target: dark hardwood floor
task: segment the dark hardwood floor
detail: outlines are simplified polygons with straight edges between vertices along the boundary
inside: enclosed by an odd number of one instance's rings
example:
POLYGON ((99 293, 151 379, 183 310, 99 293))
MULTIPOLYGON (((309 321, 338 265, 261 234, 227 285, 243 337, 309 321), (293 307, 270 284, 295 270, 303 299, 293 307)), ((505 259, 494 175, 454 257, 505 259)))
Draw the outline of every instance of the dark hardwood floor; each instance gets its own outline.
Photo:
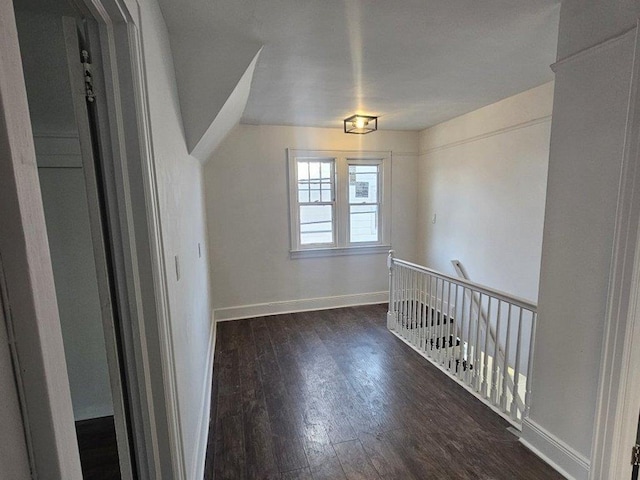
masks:
POLYGON ((84 480, 113 480, 121 478, 114 420, 113 415, 76 422, 76 429, 82 472, 84 480))
POLYGON ((559 479, 564 478, 523 447, 507 429, 508 423, 388 332, 385 325, 386 308, 381 305, 285 315, 220 323, 218 327, 210 430, 205 479, 367 479, 559 479))

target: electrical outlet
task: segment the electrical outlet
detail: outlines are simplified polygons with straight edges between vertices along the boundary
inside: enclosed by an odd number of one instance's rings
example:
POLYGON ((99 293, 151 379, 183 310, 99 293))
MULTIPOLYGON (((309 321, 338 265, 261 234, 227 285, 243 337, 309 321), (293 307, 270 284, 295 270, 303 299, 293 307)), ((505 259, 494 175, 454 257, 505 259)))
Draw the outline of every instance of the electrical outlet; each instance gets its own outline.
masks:
POLYGON ((201 258, 202 256, 201 248, 201 244, 199 242, 198 245, 198 257, 201 258))
POLYGON ((178 282, 180 279, 180 269, 179 262, 179 258, 177 255, 173 258, 175 259, 175 263, 176 279, 178 282))

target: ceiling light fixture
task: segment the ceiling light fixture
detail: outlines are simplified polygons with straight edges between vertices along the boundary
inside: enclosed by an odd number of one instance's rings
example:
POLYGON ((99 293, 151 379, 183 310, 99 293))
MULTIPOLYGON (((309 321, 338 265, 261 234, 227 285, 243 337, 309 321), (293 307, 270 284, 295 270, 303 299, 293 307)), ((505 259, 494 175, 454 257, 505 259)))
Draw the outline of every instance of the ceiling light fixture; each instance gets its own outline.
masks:
POLYGON ((378 117, 372 116, 360 115, 356 114, 344 119, 344 132, 354 134, 366 134, 377 130, 377 123, 378 117))

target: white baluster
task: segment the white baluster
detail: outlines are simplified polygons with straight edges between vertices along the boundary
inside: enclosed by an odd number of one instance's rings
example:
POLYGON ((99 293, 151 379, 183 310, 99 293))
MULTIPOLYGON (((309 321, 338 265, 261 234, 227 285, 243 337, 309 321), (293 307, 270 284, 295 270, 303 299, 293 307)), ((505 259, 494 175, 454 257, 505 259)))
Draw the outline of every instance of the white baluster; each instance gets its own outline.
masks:
POLYGON ((409 295, 408 288, 408 269, 405 267, 403 270, 403 320, 404 332, 405 338, 408 338, 409 332, 409 327, 408 323, 409 319, 408 312, 408 299, 409 295))
POLYGON ((483 358, 483 369, 481 389, 481 393, 483 397, 487 398, 488 388, 487 382, 488 372, 488 363, 489 341, 491 329, 491 309, 493 297, 489 296, 488 299, 488 307, 487 320, 485 324, 485 340, 483 358))
POLYGON ((430 326, 431 312, 431 291, 433 279, 432 275, 427 275, 427 283, 425 293, 425 305, 426 311, 425 320, 425 333, 424 348, 424 352, 428 355, 430 351, 430 346, 431 330, 430 326))
POLYGON ((420 275, 420 350, 424 352, 425 350, 427 334, 427 330, 426 328, 427 322, 426 318, 427 314, 427 277, 423 272, 420 275))
POLYGON ((394 330, 396 325, 395 318, 394 297, 395 293, 394 284, 394 274, 393 261, 394 251, 390 250, 388 255, 387 262, 388 269, 389 273, 389 293, 387 319, 387 329, 394 330))
POLYGON ((481 372, 481 367, 480 362, 481 358, 480 355, 481 351, 480 346, 481 345, 480 338, 481 331, 482 311, 482 301, 483 297, 482 293, 479 293, 478 305, 478 309, 476 321, 476 330, 474 342, 474 362, 472 376, 473 382, 473 386, 474 390, 478 391, 481 372))
POLYGON ((451 351, 448 360, 449 364, 448 368, 455 373, 455 354, 458 347, 459 337, 459 321, 461 318, 458 314, 459 285, 455 283, 455 296, 453 313, 454 317, 453 328, 454 332, 454 336, 451 351))
POLYGON ((451 288, 452 282, 448 280, 447 285, 447 311, 444 332, 445 338, 443 341, 443 355, 441 359, 441 364, 446 364, 448 360, 450 348, 451 328, 451 288))
POLYGON ((411 310, 412 332, 411 342, 415 347, 417 340, 417 312, 416 314, 417 306, 417 272, 412 269, 411 282, 411 310))
POLYGON ((518 327, 516 349, 516 355, 514 369, 514 379, 513 396, 511 406, 511 410, 510 414, 513 419, 517 419, 518 408, 517 401, 519 396, 519 392, 518 385, 519 387, 520 359, 521 352, 522 332, 522 328, 523 310, 520 306, 520 310, 518 322, 518 327))
POLYGON ((467 327, 467 338, 466 363, 466 368, 464 371, 465 384, 470 385, 471 370, 473 357, 472 346, 473 318, 473 297, 474 293, 472 289, 469 289, 469 316, 468 314, 469 321, 467 327))
POLYGON ((408 315, 409 335, 408 340, 413 344, 415 330, 414 327, 414 291, 413 293, 414 285, 414 280, 415 272, 412 270, 408 270, 408 315))
POLYGON ((405 332, 404 307, 404 298, 405 294, 404 291, 404 287, 405 267, 401 266, 398 271, 398 277, 399 287, 398 291, 399 295, 399 300, 398 305, 399 313, 398 317, 399 317, 400 332, 403 337, 405 336, 405 332))
POLYGON ((526 385, 525 400, 525 410, 523 414, 523 419, 529 416, 531 403, 531 395, 532 367, 535 342, 535 336, 537 317, 537 312, 532 312, 531 330, 529 346, 529 351, 527 369, 526 385))
POLYGON ((460 340, 460 347, 459 349, 457 370, 458 376, 463 381, 463 366, 465 350, 465 327, 466 323, 465 319, 466 291, 466 287, 462 286, 462 296, 461 317, 460 340))
POLYGON ((502 301, 498 300, 497 318, 496 327, 496 337, 494 343, 494 352, 492 368, 491 393, 491 402, 493 405, 497 405, 498 399, 498 366, 499 350, 501 327, 501 309, 502 301))
POLYGON ((508 307, 507 324, 507 328, 505 346, 505 352, 503 372, 502 387, 502 393, 500 403, 500 407, 502 411, 506 411, 507 402, 509 367, 510 342, 511 326, 512 326, 511 317, 512 306, 510 303, 508 307))

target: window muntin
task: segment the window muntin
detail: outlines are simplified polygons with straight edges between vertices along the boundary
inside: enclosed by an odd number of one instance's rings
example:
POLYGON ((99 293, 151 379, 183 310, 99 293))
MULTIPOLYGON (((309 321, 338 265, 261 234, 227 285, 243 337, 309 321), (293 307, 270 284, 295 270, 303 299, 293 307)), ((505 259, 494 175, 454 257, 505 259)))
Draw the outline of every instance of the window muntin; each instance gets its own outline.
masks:
POLYGON ((288 148, 291 257, 295 258, 362 253, 382 253, 390 249, 391 183, 391 173, 390 152, 356 152, 294 150, 288 148))

